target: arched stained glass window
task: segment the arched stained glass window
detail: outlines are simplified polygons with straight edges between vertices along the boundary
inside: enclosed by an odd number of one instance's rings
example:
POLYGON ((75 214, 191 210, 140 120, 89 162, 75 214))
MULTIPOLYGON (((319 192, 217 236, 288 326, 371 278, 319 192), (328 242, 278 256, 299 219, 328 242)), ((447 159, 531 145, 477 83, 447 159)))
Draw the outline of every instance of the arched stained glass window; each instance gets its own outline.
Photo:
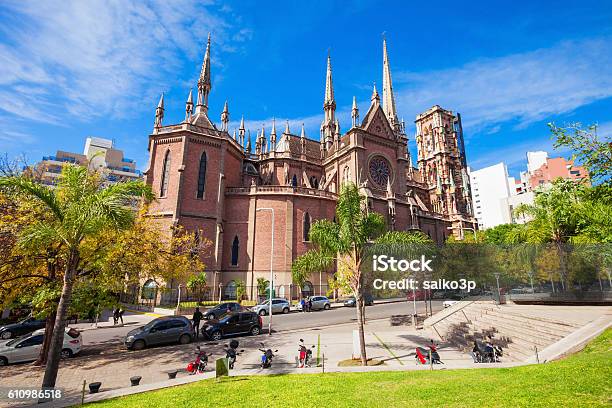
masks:
POLYGON ((163 163, 161 183, 160 186, 160 197, 164 197, 167 195, 168 189, 169 178, 170 170, 171 163, 170 150, 168 150, 165 155, 163 163))
POLYGON ((205 189, 206 173, 207 163, 207 159, 206 152, 203 152, 200 161, 199 166, 198 179, 197 198, 202 199, 204 195, 205 189))
POLYGON ((239 257, 239 240, 237 236, 235 236, 235 237, 232 244, 231 255, 231 264, 232 266, 236 266, 238 265, 239 257))

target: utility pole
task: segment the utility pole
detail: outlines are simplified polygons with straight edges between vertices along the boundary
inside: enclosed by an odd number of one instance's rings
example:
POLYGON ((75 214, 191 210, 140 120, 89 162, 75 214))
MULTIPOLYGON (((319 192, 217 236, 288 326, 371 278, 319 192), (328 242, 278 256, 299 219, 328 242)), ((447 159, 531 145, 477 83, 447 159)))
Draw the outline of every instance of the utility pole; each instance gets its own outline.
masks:
POLYGON ((271 244, 270 267, 269 294, 269 318, 268 331, 269 335, 272 335, 272 306, 273 290, 274 286, 273 283, 274 279, 273 268, 274 244, 274 225, 275 221, 274 210, 273 208, 259 208, 255 211, 270 211, 272 216, 271 235, 271 244))

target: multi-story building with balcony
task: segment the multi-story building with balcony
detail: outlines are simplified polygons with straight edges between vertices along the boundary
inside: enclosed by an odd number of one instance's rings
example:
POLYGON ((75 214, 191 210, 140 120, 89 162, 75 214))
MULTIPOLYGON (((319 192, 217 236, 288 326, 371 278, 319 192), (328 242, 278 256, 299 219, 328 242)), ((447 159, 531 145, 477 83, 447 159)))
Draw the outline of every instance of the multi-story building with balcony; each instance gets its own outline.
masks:
POLYGON ((50 185, 54 185, 62 170, 62 166, 66 163, 70 163, 85 166, 102 173, 106 181, 110 183, 126 180, 140 179, 142 175, 140 171, 136 169, 136 164, 134 160, 125 158, 122 151, 114 148, 113 141, 106 139, 94 137, 88 137, 86 140, 83 154, 61 151, 58 150, 54 156, 44 156, 40 162, 36 166, 37 171, 40 172, 43 182, 50 185))

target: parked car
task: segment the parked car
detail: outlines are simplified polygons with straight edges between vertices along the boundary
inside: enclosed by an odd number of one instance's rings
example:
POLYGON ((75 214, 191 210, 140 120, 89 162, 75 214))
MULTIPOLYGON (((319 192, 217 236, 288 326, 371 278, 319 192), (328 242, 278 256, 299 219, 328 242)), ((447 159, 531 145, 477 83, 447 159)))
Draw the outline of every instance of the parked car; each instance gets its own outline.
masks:
POLYGON ((190 320, 183 316, 165 316, 153 320, 144 326, 135 329, 128 332, 124 340, 126 347, 131 350, 140 350, 148 346, 169 343, 175 343, 186 344, 191 342, 194 336, 192 324, 190 320))
MULTIPOLYGON (((0 346, 0 366, 4 366, 9 364, 21 362, 33 361, 38 358, 44 339, 45 329, 40 329, 26 335, 4 342, 0 346)), ((75 356, 81 351, 82 343, 82 338, 81 334, 78 330, 71 328, 66 328, 61 353, 61 358, 67 358, 75 356)))
MULTIPOLYGON (((272 298, 272 313, 281 313, 285 314, 289 313, 290 309, 290 303, 286 299, 282 298, 272 298)), ((263 316, 269 313, 269 300, 265 300, 250 309, 255 312, 259 315, 263 316)))
POLYGON ((10 324, 0 327, 0 339, 4 340, 8 340, 12 338, 20 337, 33 332, 40 329, 45 328, 45 320, 36 319, 32 317, 29 317, 16 323, 10 324))
MULTIPOLYGON (((352 296, 343 302, 344 306, 349 307, 355 307, 356 305, 356 300, 354 296, 352 296)), ((372 296, 368 294, 364 294, 364 302, 365 306, 369 306, 373 305, 374 300, 372 296)))
MULTIPOLYGON (((308 298, 312 301, 312 310, 329 310, 331 307, 331 303, 329 299, 327 297, 323 296, 312 296, 308 298)), ((298 303, 297 307, 299 311, 300 309, 301 311, 301 303, 298 303)))
POLYGON ((255 312, 248 311, 244 312, 240 312, 229 315, 219 320, 210 320, 205 322, 201 330, 202 334, 206 337, 212 340, 217 341, 221 340, 223 337, 232 335, 245 334, 258 335, 261 333, 262 325, 262 317, 255 312))
POLYGON ((227 303, 222 303, 208 310, 204 314, 204 318, 208 320, 219 319, 225 315, 225 314, 238 312, 245 310, 239 303, 235 302, 225 302, 227 303))

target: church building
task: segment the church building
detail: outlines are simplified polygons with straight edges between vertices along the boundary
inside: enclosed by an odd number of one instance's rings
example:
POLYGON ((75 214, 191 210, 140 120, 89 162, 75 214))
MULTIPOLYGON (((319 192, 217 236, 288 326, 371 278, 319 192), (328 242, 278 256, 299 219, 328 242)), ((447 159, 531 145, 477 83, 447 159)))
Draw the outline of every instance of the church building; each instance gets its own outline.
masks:
POLYGON ((234 298, 237 281, 245 282, 249 298, 256 298, 257 278, 269 279, 272 266, 276 296, 290 298, 300 293, 324 295, 331 272, 314 275, 301 289, 294 286, 291 274, 292 261, 312 247, 308 237, 311 224, 320 219, 334 219, 338 192, 343 183, 354 182, 367 198, 368 208, 385 216, 389 230, 419 230, 441 244, 451 233, 461 239, 466 231, 475 228, 460 115, 436 105, 415 117, 417 158, 411 157, 404 122, 398 119, 393 91, 386 41, 383 39, 383 67, 382 98, 374 85, 370 105, 362 115, 353 97, 352 119, 343 133, 336 112, 331 60, 328 55, 323 105, 324 116, 318 142, 307 136, 303 125, 272 122, 270 127, 257 130, 253 142, 242 118, 237 132, 229 133, 230 110, 226 100, 218 125, 208 116, 209 98, 211 90, 210 35, 197 87, 195 106, 191 90, 186 103, 184 121, 165 125, 163 94, 156 110, 153 133, 149 136, 149 166, 146 172, 146 182, 152 187, 157 199, 149 208, 150 215, 167 225, 169 233, 177 223, 212 243, 205 260, 208 285, 220 287, 223 298, 234 298))

